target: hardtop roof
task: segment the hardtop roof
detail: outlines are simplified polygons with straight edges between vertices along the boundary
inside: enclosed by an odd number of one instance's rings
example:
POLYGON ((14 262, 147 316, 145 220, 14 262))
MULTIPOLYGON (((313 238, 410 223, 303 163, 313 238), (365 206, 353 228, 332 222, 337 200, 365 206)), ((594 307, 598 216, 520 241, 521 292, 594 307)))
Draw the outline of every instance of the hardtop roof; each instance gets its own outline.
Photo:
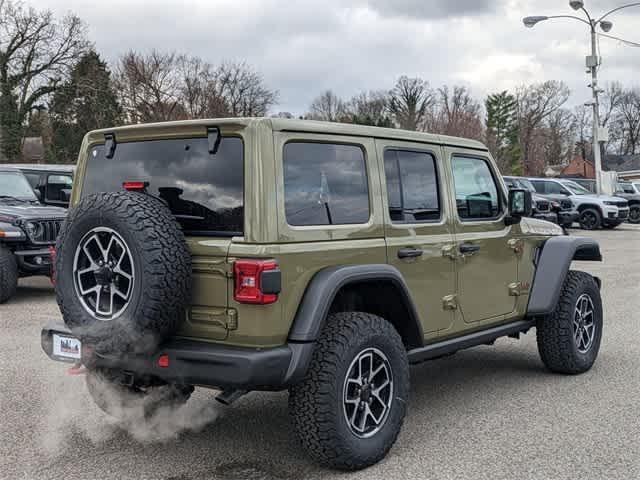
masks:
POLYGON ((309 120, 255 117, 225 118, 189 120, 132 125, 98 130, 89 133, 90 138, 94 141, 105 134, 114 133, 117 141, 119 131, 143 135, 147 132, 166 132, 174 128, 191 129, 195 127, 230 126, 245 128, 253 125, 264 124, 274 131, 284 131, 355 136, 362 137, 381 138, 394 140, 457 146, 467 148, 486 151, 487 147, 479 141, 464 138, 396 129, 350 124, 309 120))

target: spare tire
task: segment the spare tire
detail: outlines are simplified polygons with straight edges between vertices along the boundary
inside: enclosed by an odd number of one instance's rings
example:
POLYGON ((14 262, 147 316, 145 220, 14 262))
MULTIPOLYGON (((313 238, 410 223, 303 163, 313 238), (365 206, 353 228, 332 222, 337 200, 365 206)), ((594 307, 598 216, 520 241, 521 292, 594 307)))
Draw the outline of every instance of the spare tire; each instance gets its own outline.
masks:
POLYGON ((150 353, 157 349, 158 344, 175 332, 184 318, 191 292, 191 256, 179 225, 166 205, 158 199, 142 193, 123 192, 101 193, 85 197, 69 211, 56 243, 56 298, 66 324, 74 334, 100 354, 131 353, 150 353))

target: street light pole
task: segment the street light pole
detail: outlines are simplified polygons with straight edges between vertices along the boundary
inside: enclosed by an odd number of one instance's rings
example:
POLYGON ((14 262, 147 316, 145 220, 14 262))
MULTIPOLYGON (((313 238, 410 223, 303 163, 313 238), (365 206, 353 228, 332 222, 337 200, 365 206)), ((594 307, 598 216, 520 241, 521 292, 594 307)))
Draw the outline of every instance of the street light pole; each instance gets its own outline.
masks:
MULTIPOLYGON (((601 60, 598 54, 597 31, 598 24, 604 32, 609 32, 613 26, 611 22, 604 19, 613 13, 623 9, 640 6, 640 2, 635 2, 615 8, 606 13, 597 20, 593 18, 585 8, 583 0, 570 0, 569 4, 575 11, 582 10, 585 14, 588 20, 574 16, 567 15, 547 16, 530 16, 523 19, 524 25, 529 28, 533 28, 537 23, 551 19, 567 18, 579 21, 586 24, 590 27, 591 39, 591 55, 587 57, 586 65, 591 74, 591 85, 593 100, 592 104, 593 110, 593 147, 596 187, 596 191, 598 194, 602 193, 601 176, 602 171, 601 158, 601 147, 600 143, 606 141, 606 139, 600 140, 599 94, 602 92, 598 85, 597 75, 601 60)), ((626 42, 629 44, 638 45, 633 42, 626 42)))
POLYGON ((602 194, 602 183, 601 174, 602 170, 601 159, 601 149, 599 137, 600 130, 599 107, 599 91, 597 75, 600 62, 597 49, 596 25, 594 20, 590 20, 591 34, 591 41, 592 53, 590 58, 587 62, 587 66, 591 69, 592 79, 591 86, 593 98, 593 145, 594 163, 596 187, 596 194, 602 194))

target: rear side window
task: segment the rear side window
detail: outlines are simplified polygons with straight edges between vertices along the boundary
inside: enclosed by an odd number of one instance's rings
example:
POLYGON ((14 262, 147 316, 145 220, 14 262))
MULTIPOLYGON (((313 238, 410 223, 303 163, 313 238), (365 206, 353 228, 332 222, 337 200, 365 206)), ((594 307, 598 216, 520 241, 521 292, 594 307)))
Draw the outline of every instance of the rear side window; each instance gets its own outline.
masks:
POLYGON ((434 157, 430 154, 422 152, 387 149, 384 156, 385 173, 390 217, 393 222, 402 223, 416 223, 440 219, 440 209, 438 189, 438 182, 434 157))
POLYGON ((208 138, 159 140, 139 142, 118 143, 113 159, 106 159, 103 145, 90 149, 82 193, 83 196, 99 192, 121 191, 123 181, 146 181, 149 185, 147 191, 165 202, 188 235, 241 235, 243 231, 243 177, 243 141, 236 137, 223 137, 216 155, 208 154, 208 138))
POLYGON ((369 193, 364 153, 361 147, 353 145, 300 142, 291 142, 284 145, 283 158, 285 206, 286 221, 289 225, 296 226, 359 224, 366 223, 370 216, 369 193))
POLYGON ((460 219, 480 219, 497 217, 501 211, 500 197, 498 193, 498 188, 487 161, 479 158, 459 156, 454 156, 452 162, 456 196, 456 204, 460 219))

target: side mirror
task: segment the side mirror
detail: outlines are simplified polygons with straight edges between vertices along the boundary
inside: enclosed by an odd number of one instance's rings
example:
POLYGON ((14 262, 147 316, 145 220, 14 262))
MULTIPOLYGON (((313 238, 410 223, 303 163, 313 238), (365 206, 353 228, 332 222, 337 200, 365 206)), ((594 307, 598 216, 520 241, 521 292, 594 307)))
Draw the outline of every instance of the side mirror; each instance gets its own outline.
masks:
POLYGON ((531 192, 523 189, 513 189, 508 192, 508 215, 505 221, 507 225, 511 225, 519 223, 522 217, 531 216, 532 212, 532 197, 531 192))

